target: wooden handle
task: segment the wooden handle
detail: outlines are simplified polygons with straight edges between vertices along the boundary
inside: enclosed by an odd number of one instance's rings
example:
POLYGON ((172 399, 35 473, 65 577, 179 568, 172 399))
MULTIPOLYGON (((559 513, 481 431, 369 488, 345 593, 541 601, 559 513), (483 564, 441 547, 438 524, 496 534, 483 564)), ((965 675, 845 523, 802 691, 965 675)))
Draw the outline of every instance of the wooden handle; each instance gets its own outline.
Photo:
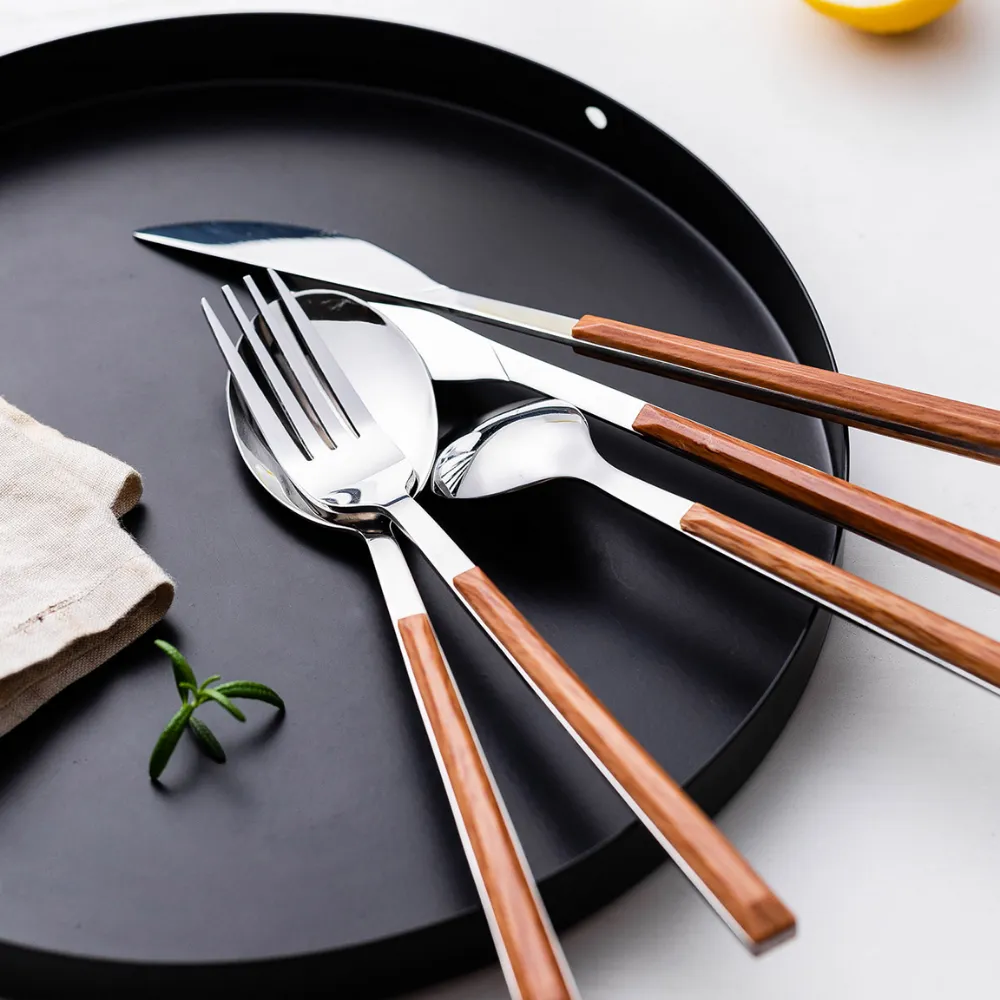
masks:
POLYGON ((576 996, 554 937, 489 773, 455 684, 426 614, 418 614, 399 620, 398 628, 425 714, 426 723, 431 729, 452 796, 477 881, 485 898, 513 996, 518 1000, 573 1000, 576 996))
POLYGON ((719 379, 712 386, 733 394, 747 396, 890 436, 896 437, 1000 464, 1000 411, 841 374, 588 315, 581 318, 573 330, 573 338, 592 345, 614 348, 719 379))
POLYGON ((877 541, 1000 594, 1000 542, 971 531, 838 478, 647 403, 633 424, 634 430, 726 472, 764 488, 826 518, 877 541))
POLYGON ((711 544, 875 626, 993 686, 1000 686, 1000 643, 850 573, 702 505, 693 505, 679 522, 683 531, 711 544))
POLYGON ((537 687, 625 791, 697 882, 739 927, 755 951, 790 935, 796 926, 794 917, 710 820, 614 718, 591 691, 477 567, 458 575, 453 584, 477 615, 500 640, 537 687))

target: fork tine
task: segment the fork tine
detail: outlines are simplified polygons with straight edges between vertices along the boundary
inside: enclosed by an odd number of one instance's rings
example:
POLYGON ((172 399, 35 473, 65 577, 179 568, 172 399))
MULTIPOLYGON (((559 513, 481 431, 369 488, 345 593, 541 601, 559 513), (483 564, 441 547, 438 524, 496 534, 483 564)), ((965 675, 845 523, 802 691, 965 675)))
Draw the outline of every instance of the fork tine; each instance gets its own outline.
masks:
POLYGON ((333 395, 348 421, 360 435, 362 427, 374 425, 373 418, 348 377, 320 337, 299 303, 282 279, 274 270, 268 268, 268 274, 290 319, 305 343, 333 395))
POLYGON ((229 286, 224 285, 222 292, 267 381, 274 392, 288 421, 311 457, 319 456, 329 446, 320 437, 308 416, 292 392, 288 384, 233 291, 229 286))
POLYGON ((293 333, 281 322, 275 321, 283 318, 274 314, 275 307, 267 303, 251 276, 245 276, 244 281, 262 317, 268 320, 268 327, 283 355, 292 376, 299 384, 321 426, 335 445, 354 438, 353 427, 345 424, 343 417, 335 408, 327 391, 321 383, 293 333))
POLYGON ((298 456, 301 460, 301 453, 298 446, 284 426, 271 404, 264 395, 252 374, 207 300, 202 298, 201 305, 212 332, 241 394, 267 445, 281 466, 298 456))

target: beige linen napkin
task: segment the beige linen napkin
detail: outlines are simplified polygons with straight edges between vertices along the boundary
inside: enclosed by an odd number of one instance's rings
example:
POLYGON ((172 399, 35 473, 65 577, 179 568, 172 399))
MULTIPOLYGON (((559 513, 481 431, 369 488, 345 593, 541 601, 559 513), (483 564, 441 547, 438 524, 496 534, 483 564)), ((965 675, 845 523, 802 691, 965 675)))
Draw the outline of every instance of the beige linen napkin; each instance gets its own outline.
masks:
POLYGON ((88 445, 68 439, 0 398, 0 736, 16 726, 54 695, 129 644, 163 616, 173 600, 172 581, 120 526, 117 519, 138 503, 143 486, 136 470, 88 445))

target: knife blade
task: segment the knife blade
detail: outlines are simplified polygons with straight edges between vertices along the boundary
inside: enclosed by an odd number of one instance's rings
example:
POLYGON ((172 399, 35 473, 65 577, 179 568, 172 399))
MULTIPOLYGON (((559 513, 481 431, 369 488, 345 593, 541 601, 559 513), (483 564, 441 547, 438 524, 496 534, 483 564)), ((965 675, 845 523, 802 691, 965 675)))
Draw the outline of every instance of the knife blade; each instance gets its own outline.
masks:
POLYGON ((263 222, 209 221, 160 226, 134 232, 138 240, 180 251, 196 252, 322 281, 374 301, 414 304, 449 315, 462 316, 552 339, 621 364, 646 368, 671 377, 934 447, 1000 464, 1000 411, 888 385, 590 315, 577 319, 448 288, 385 249, 355 237, 306 227, 263 222))
POLYGON ((559 340, 571 339, 574 320, 552 313, 454 290, 430 278, 409 262, 363 239, 307 227, 267 222, 211 221, 165 225, 133 232, 135 239, 174 250, 207 255, 321 281, 374 301, 415 304, 559 340))

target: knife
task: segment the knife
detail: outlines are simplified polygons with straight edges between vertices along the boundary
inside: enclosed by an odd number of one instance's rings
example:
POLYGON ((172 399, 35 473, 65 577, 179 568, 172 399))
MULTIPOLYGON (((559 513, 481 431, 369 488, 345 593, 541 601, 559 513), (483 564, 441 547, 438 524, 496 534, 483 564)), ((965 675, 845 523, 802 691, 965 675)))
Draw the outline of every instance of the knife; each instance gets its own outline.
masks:
POLYGON ((311 228, 272 223, 209 221, 155 227, 135 232, 136 239, 166 247, 200 253, 322 281, 374 301, 404 303, 479 320, 569 344, 615 362, 650 369, 669 376, 891 436, 1000 464, 1000 411, 888 385, 590 315, 577 319, 459 291, 438 283, 409 263, 368 241, 311 228))
MULTIPOLYGON (((554 398, 566 400, 592 416, 666 446, 793 503, 828 520, 1000 594, 1000 542, 666 410, 615 389, 486 338, 437 313, 384 301, 378 308, 385 312, 413 343, 436 381, 494 380, 519 384, 554 398)), ((135 233, 139 239, 204 255, 236 261, 247 266, 268 267, 331 284, 340 267, 369 253, 377 262, 385 252, 367 243, 345 237, 333 238, 316 230, 262 223, 191 223, 135 233), (361 244, 357 258, 347 246, 361 244)), ((398 288, 408 276, 411 299, 422 289, 435 289, 432 281, 398 258, 394 258, 398 288)))

